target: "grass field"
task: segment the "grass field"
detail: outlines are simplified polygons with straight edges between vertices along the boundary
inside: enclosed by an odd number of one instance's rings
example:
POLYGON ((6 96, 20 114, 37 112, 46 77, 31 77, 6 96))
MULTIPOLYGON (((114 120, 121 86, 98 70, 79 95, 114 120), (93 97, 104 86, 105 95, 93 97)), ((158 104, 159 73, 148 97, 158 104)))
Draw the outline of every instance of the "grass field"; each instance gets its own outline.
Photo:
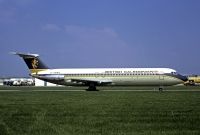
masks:
POLYGON ((137 90, 148 89, 146 88, 130 88, 132 87, 124 88, 100 88, 101 90, 97 92, 79 91, 33 91, 36 90, 72 90, 77 90, 81 88, 70 88, 62 87, 58 88, 54 87, 0 87, 0 135, 102 135, 130 135, 134 134, 141 135, 200 135, 200 87, 168 87, 169 91, 157 92, 159 91, 105 91, 111 89, 118 90, 122 89, 137 90), (22 90, 20 91, 8 91, 10 90, 22 90), (186 91, 177 91, 179 90, 188 90, 186 91))

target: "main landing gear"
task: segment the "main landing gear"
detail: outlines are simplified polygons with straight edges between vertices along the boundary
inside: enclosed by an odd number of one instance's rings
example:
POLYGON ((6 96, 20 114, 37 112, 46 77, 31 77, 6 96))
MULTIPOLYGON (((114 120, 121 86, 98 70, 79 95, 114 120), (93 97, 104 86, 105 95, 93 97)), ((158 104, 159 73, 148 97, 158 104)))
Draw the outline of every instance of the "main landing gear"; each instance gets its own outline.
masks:
POLYGON ((89 91, 98 91, 96 88, 96 87, 95 83, 90 83, 89 86, 90 87, 86 90, 89 91))

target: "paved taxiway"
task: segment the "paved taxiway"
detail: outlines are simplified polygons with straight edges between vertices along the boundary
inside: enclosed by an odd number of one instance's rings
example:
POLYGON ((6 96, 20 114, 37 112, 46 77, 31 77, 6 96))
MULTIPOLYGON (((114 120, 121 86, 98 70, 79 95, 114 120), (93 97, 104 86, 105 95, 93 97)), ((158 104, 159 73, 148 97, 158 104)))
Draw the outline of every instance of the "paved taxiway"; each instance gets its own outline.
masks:
MULTIPOLYGON (((0 92, 86 92, 86 90, 0 90, 0 92)), ((152 92, 152 91, 154 92, 158 92, 160 90, 100 90, 95 92, 102 92, 100 91, 107 92, 111 91, 114 92, 122 92, 120 91, 125 92, 123 91, 132 92, 152 92)), ((160 92, 166 92, 164 91, 171 92, 200 92, 200 90, 164 90, 160 92)))

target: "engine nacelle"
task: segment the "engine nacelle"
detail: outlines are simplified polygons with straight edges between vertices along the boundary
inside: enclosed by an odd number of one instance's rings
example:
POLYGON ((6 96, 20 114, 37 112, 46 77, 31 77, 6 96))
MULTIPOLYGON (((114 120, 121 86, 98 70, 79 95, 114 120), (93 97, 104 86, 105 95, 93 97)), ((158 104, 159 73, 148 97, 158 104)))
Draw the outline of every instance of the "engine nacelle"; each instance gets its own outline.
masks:
POLYGON ((33 75, 33 77, 44 80, 57 81, 63 81, 64 79, 64 75, 52 75, 48 74, 50 75, 33 75))

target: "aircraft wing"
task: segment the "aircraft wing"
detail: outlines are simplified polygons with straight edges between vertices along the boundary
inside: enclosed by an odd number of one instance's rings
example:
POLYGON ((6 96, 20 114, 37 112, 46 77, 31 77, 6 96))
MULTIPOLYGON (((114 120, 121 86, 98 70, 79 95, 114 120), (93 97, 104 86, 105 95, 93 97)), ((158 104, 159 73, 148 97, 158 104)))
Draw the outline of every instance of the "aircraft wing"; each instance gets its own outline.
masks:
POLYGON ((71 82, 77 83, 81 83, 86 84, 94 83, 98 85, 105 85, 113 83, 112 82, 112 80, 104 79, 71 79, 71 82))

